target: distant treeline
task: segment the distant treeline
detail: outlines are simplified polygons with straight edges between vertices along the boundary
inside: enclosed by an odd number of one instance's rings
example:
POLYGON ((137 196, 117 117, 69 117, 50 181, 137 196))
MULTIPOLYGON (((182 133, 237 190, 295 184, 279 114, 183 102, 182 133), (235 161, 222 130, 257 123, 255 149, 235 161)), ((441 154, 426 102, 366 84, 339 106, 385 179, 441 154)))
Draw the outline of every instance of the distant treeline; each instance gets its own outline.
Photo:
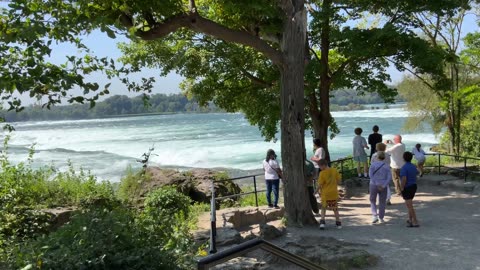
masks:
MULTIPOLYGON (((356 91, 351 89, 344 89, 340 90, 333 91, 333 96, 329 98, 332 105, 346 106, 352 104, 373 104, 384 103, 384 100, 376 93, 366 93, 363 95, 358 95, 356 91)), ((406 101, 399 96, 396 97, 396 102, 404 102, 406 101)))
POLYGON ((195 99, 190 100, 182 94, 155 94, 150 96, 146 106, 145 100, 142 95, 130 98, 125 95, 114 95, 96 104, 91 110, 89 104, 75 104, 63 106, 57 106, 53 107, 49 110, 39 105, 30 105, 20 112, 1 110, 0 114, 7 122, 52 120, 68 120, 102 118, 114 116, 134 114, 165 113, 192 112, 213 112, 221 111, 212 104, 207 107, 200 107, 195 99))
MULTIPOLYGON (((30 105, 20 112, 1 110, 0 115, 8 122, 54 120, 68 120, 102 118, 114 116, 138 114, 202 112, 217 112, 222 111, 211 103, 208 107, 200 107, 198 103, 194 98, 190 100, 182 94, 155 94, 150 96, 146 106, 145 100, 142 95, 130 98, 125 95, 115 95, 108 98, 101 102, 97 102, 95 106, 91 110, 89 104, 75 104, 63 106, 57 106, 53 107, 49 110, 39 105, 30 105)), ((337 90, 331 98, 332 110, 356 110, 366 108, 360 104, 384 103, 377 93, 368 93, 362 96, 358 96, 354 90, 337 90)))

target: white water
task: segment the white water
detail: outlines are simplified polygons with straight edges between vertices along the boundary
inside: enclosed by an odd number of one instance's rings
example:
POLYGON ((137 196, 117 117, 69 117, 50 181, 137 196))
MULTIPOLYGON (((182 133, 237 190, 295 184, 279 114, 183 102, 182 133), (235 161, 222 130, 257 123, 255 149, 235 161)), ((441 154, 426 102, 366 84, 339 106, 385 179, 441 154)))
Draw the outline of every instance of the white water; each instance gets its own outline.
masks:
MULTIPOLYGON (((118 181, 128 166, 139 167, 140 165, 136 160, 154 144, 155 150, 150 162, 162 166, 181 168, 189 167, 212 168, 226 168, 234 170, 258 170, 267 149, 271 148, 280 154, 280 143, 264 142, 257 127, 250 126, 241 114, 189 114, 163 115, 72 121, 40 122, 30 122, 12 123, 15 128, 10 143, 10 158, 14 163, 26 160, 29 147, 34 143, 36 151, 34 156, 35 166, 48 165, 52 164, 61 169, 66 169, 68 159, 77 167, 81 166, 101 178, 118 181)), ((402 127, 408 113, 401 108, 391 109, 334 112, 333 115, 341 131, 329 144, 332 159, 344 157, 351 154, 353 129, 358 126, 363 128, 363 136, 367 137, 371 132, 371 127, 376 124, 380 126, 380 133, 384 134, 384 139, 392 138, 394 134, 402 133, 402 127)), ((421 143, 425 149, 439 141, 428 129, 427 132, 402 134, 408 150, 417 143, 421 143)), ((307 131, 306 143, 308 154, 312 151, 312 139, 307 131)))

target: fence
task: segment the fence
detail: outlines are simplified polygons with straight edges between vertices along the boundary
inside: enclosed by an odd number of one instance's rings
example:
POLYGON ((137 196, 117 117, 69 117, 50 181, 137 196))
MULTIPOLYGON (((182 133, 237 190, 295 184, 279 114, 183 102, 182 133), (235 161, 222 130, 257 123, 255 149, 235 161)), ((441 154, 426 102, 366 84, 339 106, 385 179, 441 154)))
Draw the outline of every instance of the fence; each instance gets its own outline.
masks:
POLYGON ((425 166, 432 168, 437 169, 437 173, 441 175, 441 168, 446 168, 450 170, 461 172, 463 173, 463 178, 466 183, 468 174, 472 174, 479 175, 480 173, 480 157, 470 157, 454 155, 438 153, 428 153, 425 155, 429 156, 438 157, 437 161, 435 166, 425 166), (445 157, 448 157, 448 162, 455 162, 452 164, 448 164, 449 166, 442 164, 442 155, 445 162, 445 157), (475 161, 472 163, 470 163, 470 167, 468 161, 475 161), (454 165, 461 165, 459 166, 452 166, 454 165))

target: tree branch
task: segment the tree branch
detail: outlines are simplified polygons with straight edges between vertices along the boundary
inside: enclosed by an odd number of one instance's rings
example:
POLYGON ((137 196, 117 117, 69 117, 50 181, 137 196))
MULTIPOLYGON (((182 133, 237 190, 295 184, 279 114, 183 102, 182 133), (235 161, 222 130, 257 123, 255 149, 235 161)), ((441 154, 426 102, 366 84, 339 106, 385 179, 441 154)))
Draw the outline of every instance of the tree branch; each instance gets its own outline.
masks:
POLYGON ((244 75, 254 84, 265 88, 269 88, 273 86, 273 84, 271 83, 266 82, 266 81, 259 78, 255 76, 249 72, 245 69, 244 68, 240 68, 240 71, 241 69, 243 75, 244 75))
MULTIPOLYGON (((155 25, 150 29, 146 31, 141 30, 137 30, 136 35, 145 40, 153 40, 165 37, 169 34, 175 32, 181 28, 185 28, 226 41, 245 45, 253 48, 264 54, 268 58, 277 66, 283 66, 283 59, 281 54, 279 51, 272 47, 265 41, 247 32, 228 28, 213 21, 202 17, 197 13, 183 13, 171 17, 162 22, 155 25)), ((132 18, 126 14, 123 14, 120 18, 121 23, 128 28, 134 27, 132 18)))

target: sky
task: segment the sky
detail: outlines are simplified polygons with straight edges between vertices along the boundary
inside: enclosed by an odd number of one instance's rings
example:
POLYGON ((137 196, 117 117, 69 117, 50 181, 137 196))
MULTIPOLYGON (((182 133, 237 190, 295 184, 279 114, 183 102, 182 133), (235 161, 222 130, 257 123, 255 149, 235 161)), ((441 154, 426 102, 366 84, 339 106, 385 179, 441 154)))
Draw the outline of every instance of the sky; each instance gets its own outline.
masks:
MULTIPOLYGON (((123 42, 130 42, 127 38, 122 36, 118 36, 114 39, 109 38, 106 34, 99 31, 95 31, 89 35, 81 37, 86 45, 99 57, 107 57, 116 59, 120 57, 121 53, 116 44, 123 42)), ((165 77, 160 77, 160 70, 144 68, 141 73, 130 76, 130 80, 139 80, 143 77, 154 77, 156 81, 153 88, 153 94, 158 93, 180 93, 179 83, 184 79, 179 75, 172 72, 165 77)), ((131 96, 139 95, 139 93, 134 93, 128 92, 127 88, 118 80, 109 81, 103 74, 95 74, 89 77, 90 81, 99 83, 101 87, 107 83, 111 83, 110 89, 111 94, 119 94, 131 96)), ((51 61, 57 64, 64 63, 66 60, 65 56, 78 54, 77 50, 74 46, 67 44, 58 44, 53 46, 52 50, 51 61)), ((462 31, 462 36, 470 32, 479 31, 476 15, 470 14, 465 19, 462 31)), ((404 74, 400 72, 393 67, 389 67, 388 72, 391 76, 393 84, 399 82, 402 78, 404 74)), ((35 101, 25 96, 20 98, 26 105, 35 101)), ((72 90, 71 94, 81 94, 81 90, 72 90)), ((0 3, 0 7, 6 7, 5 3, 0 3)))

